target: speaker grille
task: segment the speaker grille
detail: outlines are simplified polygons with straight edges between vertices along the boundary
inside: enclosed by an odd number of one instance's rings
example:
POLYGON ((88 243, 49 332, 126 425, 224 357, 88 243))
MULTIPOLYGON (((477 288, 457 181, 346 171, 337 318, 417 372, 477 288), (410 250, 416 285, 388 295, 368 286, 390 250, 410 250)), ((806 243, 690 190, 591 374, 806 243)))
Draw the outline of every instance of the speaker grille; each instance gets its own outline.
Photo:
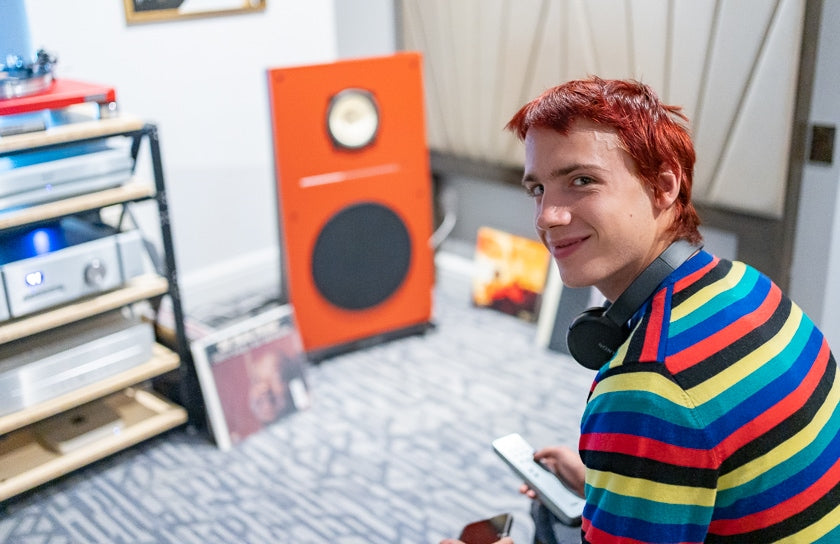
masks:
POLYGON ((402 284, 409 270, 411 258, 411 244, 408 230, 399 216, 387 207, 373 203, 362 203, 345 208, 331 218, 319 234, 315 244, 312 262, 312 276, 316 287, 324 298, 336 306, 350 310, 360 310, 373 307, 388 299, 402 284))

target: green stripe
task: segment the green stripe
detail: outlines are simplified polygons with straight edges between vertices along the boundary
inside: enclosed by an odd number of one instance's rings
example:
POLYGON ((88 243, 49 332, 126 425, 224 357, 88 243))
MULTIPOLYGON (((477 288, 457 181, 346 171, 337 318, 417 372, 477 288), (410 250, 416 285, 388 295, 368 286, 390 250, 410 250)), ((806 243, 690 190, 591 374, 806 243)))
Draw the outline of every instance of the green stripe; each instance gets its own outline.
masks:
MULTIPOLYGON (((605 511, 617 516, 627 517, 637 520, 642 520, 654 524, 664 524, 673 523, 707 525, 711 519, 713 508, 694 505, 662 503, 656 501, 618 494, 621 490, 608 490, 594 487, 587 484, 585 488, 585 495, 589 504, 596 505, 598 509, 605 511)), ((686 487, 686 495, 691 494, 693 488, 686 487)))
POLYGON ((585 418, 590 415, 604 413, 613 413, 617 411, 646 414, 672 424, 696 428, 696 422, 692 407, 677 404, 659 395, 654 391, 646 391, 631 390, 627 391, 619 391, 602 394, 587 404, 585 418))
MULTIPOLYGON (((714 315, 728 307, 728 304, 722 304, 721 301, 732 301, 739 302, 753 290, 760 277, 760 273, 751 267, 747 267, 741 278, 734 286, 719 293, 710 299, 702 302, 699 307, 682 318, 669 323, 669 334, 673 336, 700 324, 714 315)), ((728 278, 732 272, 725 277, 728 278)))

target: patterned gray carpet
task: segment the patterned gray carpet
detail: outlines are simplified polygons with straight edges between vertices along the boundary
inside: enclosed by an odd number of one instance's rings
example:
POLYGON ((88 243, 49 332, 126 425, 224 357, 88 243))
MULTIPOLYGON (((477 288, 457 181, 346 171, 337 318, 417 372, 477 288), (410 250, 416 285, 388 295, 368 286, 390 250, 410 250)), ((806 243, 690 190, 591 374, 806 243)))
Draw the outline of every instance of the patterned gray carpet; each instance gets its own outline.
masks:
POLYGON ((503 512, 514 513, 513 536, 518 544, 529 544, 533 535, 528 499, 518 493, 519 481, 492 451, 491 439, 515 431, 537 446, 552 443, 576 444, 578 422, 592 375, 565 356, 541 349, 534 344, 535 326, 495 311, 471 307, 468 282, 463 275, 441 272, 435 292, 435 329, 422 336, 405 338, 329 359, 308 369, 313 407, 279 422, 225 453, 218 450, 205 438, 177 429, 0 505, 0 542, 19 544, 167 543, 188 544, 237 543, 325 543, 348 544, 435 543, 445 536, 456 536, 465 523, 503 512))

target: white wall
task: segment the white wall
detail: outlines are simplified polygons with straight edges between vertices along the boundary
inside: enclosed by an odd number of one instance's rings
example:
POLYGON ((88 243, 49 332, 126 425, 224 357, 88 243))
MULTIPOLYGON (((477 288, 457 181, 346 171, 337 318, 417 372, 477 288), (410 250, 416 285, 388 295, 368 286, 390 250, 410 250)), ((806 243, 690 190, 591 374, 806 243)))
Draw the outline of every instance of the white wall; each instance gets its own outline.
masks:
POLYGON ((335 0, 335 13, 338 56, 342 58, 350 58, 392 54, 396 49, 396 31, 394 5, 394 0, 335 0))
POLYGON ((121 110, 144 117, 159 127, 177 262, 182 279, 203 274, 208 269, 235 265, 237 260, 253 261, 254 254, 268 254, 272 266, 264 272, 271 277, 279 273, 275 184, 266 72, 269 67, 333 61, 337 56, 333 0, 282 1, 268 0, 265 12, 127 26, 121 0, 87 0, 83 2, 60 0, 26 0, 33 49, 41 47, 58 56, 57 76, 112 85, 116 90, 121 110))
MULTIPOLYGON (((836 149, 840 141, 836 139, 832 165, 813 163, 806 164, 803 176, 791 276, 790 295, 820 326, 835 351, 840 349, 840 250, 840 195, 837 188, 840 183, 840 157, 836 149)), ((840 72, 836 69, 840 54, 840 2, 825 0, 822 6, 822 19, 817 52, 816 68, 809 124, 840 125, 840 102, 836 91, 840 86, 840 72)))

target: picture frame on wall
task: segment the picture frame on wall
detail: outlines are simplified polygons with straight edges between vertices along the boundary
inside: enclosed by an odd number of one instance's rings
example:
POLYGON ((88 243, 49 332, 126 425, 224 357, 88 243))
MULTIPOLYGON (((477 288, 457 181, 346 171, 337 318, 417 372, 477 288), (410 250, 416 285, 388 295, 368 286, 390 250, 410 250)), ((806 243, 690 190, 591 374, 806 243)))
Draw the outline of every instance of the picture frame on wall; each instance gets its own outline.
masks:
POLYGON ((131 24, 156 22, 214 16, 265 11, 267 0, 124 0, 126 23, 131 24))

